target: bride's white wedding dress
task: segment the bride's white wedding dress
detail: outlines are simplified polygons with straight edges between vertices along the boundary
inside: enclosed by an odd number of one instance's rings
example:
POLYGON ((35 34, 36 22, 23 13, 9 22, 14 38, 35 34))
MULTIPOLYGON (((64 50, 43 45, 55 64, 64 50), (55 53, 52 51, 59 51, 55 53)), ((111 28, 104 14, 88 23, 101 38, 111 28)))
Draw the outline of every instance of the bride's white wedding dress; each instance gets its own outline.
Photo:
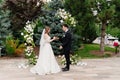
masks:
POLYGON ((55 57, 50 43, 51 41, 51 39, 49 35, 43 37, 46 37, 44 38, 44 42, 43 47, 40 48, 39 57, 35 66, 30 69, 31 72, 35 74, 42 75, 54 73, 57 73, 61 71, 60 67, 57 62, 55 57))

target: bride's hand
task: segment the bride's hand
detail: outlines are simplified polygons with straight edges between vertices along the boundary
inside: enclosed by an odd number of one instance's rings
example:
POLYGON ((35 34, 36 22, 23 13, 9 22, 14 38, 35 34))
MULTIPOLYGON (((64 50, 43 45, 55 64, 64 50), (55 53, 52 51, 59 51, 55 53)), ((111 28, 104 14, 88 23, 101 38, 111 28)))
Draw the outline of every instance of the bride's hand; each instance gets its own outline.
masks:
POLYGON ((58 40, 60 38, 56 37, 53 37, 53 40, 58 40))
POLYGON ((57 37, 53 37, 53 40, 57 39, 55 38, 57 37))
POLYGON ((59 37, 56 37, 56 40, 59 40, 59 37))

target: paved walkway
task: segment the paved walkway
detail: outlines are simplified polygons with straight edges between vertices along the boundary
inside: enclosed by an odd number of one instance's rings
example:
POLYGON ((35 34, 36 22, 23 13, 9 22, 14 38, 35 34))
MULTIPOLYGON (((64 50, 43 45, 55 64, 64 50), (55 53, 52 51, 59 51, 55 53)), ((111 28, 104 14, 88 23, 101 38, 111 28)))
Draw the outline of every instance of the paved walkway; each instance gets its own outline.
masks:
POLYGON ((35 75, 29 72, 30 66, 27 68, 22 68, 18 65, 20 65, 26 61, 25 59, 0 59, 0 80, 120 80, 120 57, 114 57, 112 58, 96 59, 83 59, 82 61, 88 64, 86 65, 78 65, 80 66, 73 65, 71 66, 71 70, 67 72, 62 72, 55 74, 51 74, 42 76, 38 75, 35 75))

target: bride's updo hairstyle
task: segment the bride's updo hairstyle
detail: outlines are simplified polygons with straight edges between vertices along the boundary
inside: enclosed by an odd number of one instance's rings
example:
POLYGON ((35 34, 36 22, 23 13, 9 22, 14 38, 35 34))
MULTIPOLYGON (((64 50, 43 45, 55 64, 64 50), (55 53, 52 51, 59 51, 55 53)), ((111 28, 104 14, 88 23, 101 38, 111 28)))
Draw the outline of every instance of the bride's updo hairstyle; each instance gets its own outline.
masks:
POLYGON ((46 26, 45 29, 45 33, 48 34, 49 34, 50 28, 51 27, 46 26))

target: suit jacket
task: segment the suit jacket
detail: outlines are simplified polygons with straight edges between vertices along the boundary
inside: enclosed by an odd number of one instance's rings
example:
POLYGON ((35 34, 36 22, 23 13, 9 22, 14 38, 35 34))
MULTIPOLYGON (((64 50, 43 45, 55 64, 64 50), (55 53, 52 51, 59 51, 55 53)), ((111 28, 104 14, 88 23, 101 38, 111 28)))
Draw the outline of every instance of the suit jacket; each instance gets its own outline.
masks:
POLYGON ((72 36, 70 31, 68 30, 65 34, 61 40, 63 49, 66 50, 70 50, 71 48, 72 36))

